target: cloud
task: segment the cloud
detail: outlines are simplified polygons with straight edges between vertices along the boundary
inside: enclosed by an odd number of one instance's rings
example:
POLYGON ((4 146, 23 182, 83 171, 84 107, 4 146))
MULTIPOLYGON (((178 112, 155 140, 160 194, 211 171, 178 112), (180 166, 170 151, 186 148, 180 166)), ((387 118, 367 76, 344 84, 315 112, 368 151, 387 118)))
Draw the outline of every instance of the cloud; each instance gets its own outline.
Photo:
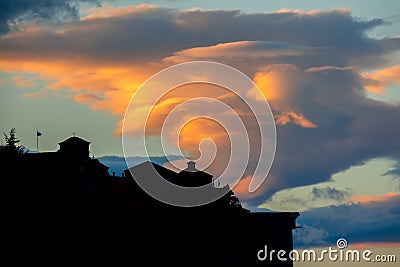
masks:
MULTIPOLYGON (((381 175, 384 176, 388 176, 395 181, 397 180, 398 185, 397 186, 397 191, 400 191, 400 160, 396 159, 398 160, 394 162, 392 166, 390 166, 386 172, 381 175)), ((398 157, 399 156, 395 157, 398 158, 398 157)))
POLYGON ((90 94, 78 94, 74 96, 74 100, 79 103, 89 103, 98 102, 103 100, 104 99, 96 95, 90 94))
POLYGON ((392 168, 385 173, 383 174, 386 175, 393 175, 399 177, 400 177, 400 161, 396 162, 392 168))
POLYGON ((163 59, 168 62, 177 63, 196 60, 210 60, 217 59, 244 60, 244 59, 248 60, 252 58, 257 59, 263 59, 284 57, 299 56, 307 52, 307 47, 298 46, 293 44, 276 42, 258 41, 240 41, 236 42, 222 43, 212 46, 191 48, 177 52, 173 56, 163 59))
POLYGON ((37 100, 45 98, 47 95, 48 97, 48 92, 44 90, 40 90, 42 91, 31 92, 33 93, 27 93, 23 94, 23 97, 37 100))
POLYGON ((46 0, 2 0, 0 3, 0 35, 9 32, 12 24, 17 24, 23 19, 45 20, 48 21, 50 20, 79 19, 79 3, 82 2, 99 4, 97 0, 54 0, 50 1, 46 0))
POLYGON ((400 242, 400 233, 398 230, 398 222, 400 218, 400 213, 398 206, 400 196, 398 195, 387 196, 383 201, 373 201, 362 203, 348 205, 334 206, 319 208, 303 212, 296 223, 306 229, 304 233, 301 228, 294 231, 294 242, 296 246, 301 247, 314 246, 317 241, 322 245, 335 246, 337 238, 344 237, 351 244, 367 242, 400 242), (308 231, 311 227, 312 231, 308 231))
POLYGON ((324 188, 320 188, 314 187, 312 190, 312 196, 313 200, 324 199, 330 199, 334 200, 338 202, 342 202, 346 200, 349 196, 350 195, 349 192, 340 190, 328 186, 324 188))
POLYGON ((352 244, 352 248, 357 249, 362 249, 381 248, 393 248, 398 249, 400 246, 400 242, 363 242, 365 243, 360 243, 353 245, 352 244))
POLYGON ((384 92, 386 88, 393 84, 400 84, 400 65, 395 65, 395 66, 388 68, 381 69, 374 72, 363 73, 362 76, 365 80, 364 81, 366 90, 371 92, 380 94, 384 92))
POLYGON ((258 189, 255 191, 251 193, 249 193, 248 189, 251 181, 253 178, 252 176, 248 176, 246 177, 241 179, 238 183, 233 189, 233 193, 234 192, 236 196, 245 201, 259 196, 263 194, 265 192, 267 184, 265 183, 258 189))
POLYGON ((308 69, 305 70, 305 72, 318 72, 335 71, 346 71, 353 70, 354 68, 350 66, 345 67, 329 66, 323 66, 321 67, 312 67, 308 69))
POLYGON ((396 197, 400 197, 400 193, 398 193, 390 192, 386 194, 381 196, 353 196, 351 197, 351 201, 355 203, 363 203, 380 202, 384 202, 392 199, 396 197))
POLYGON ((286 111, 278 115, 276 115, 276 124, 279 125, 285 125, 291 122, 294 124, 298 125, 305 128, 317 128, 318 126, 306 119, 303 114, 298 114, 294 112, 290 111, 286 111))
MULTIPOLYGON (((355 21, 348 12, 337 10, 312 13, 266 13, 248 14, 237 11, 212 11, 190 10, 185 11, 142 5, 136 7, 110 8, 102 10, 107 16, 89 15, 81 20, 51 27, 37 27, 29 28, 19 34, 9 36, 0 43, 0 50, 4 58, 47 61, 56 59, 71 62, 81 63, 85 60, 93 64, 101 64, 109 66, 124 65, 134 62, 158 61, 169 56, 183 54, 193 51, 204 53, 214 51, 213 57, 218 58, 219 53, 228 48, 237 51, 268 51, 268 55, 279 54, 283 51, 302 54, 304 49, 319 53, 317 57, 313 57, 314 53, 306 53, 309 60, 307 64, 320 65, 321 61, 337 66, 347 66, 351 61, 359 62, 364 59, 375 64, 391 59, 386 53, 398 49, 398 39, 392 38, 377 40, 366 38, 364 32, 385 23, 379 20, 365 21, 355 21), (340 57, 335 56, 338 49, 342 53, 340 57), (219 31, 209 30, 218 26, 219 31)), ((305 62, 295 56, 294 63, 305 62)), ((281 61, 276 55, 276 61, 281 61)), ((226 53, 220 56, 227 57, 226 53)))
POLYGON ((26 87, 30 88, 31 87, 35 87, 36 84, 35 83, 33 80, 25 78, 18 76, 14 76, 12 79, 12 80, 16 86, 22 87, 26 87))
POLYGON ((302 225, 300 229, 296 230, 295 231, 295 238, 296 242, 301 244, 302 245, 312 244, 313 246, 318 245, 325 245, 325 240, 328 236, 328 232, 327 231, 316 226, 304 225, 302 225))
MULTIPOLYGON (((383 157, 397 158, 400 145, 398 141, 400 106, 377 101, 367 98, 365 73, 376 70, 370 78, 378 84, 386 79, 395 81, 397 70, 383 71, 397 64, 395 54, 400 48, 400 37, 390 37, 375 40, 366 33, 379 26, 384 26, 386 22, 380 19, 362 20, 353 18, 349 9, 306 12, 285 10, 273 13, 245 13, 238 11, 204 10, 181 10, 142 5, 137 7, 107 8, 77 20, 55 25, 32 25, 17 32, 0 37, 0 70, 6 72, 18 72, 37 73, 46 83, 45 90, 51 94, 62 89, 74 100, 86 103, 96 110, 104 110, 121 118, 133 93, 148 77, 173 63, 164 59, 181 60, 210 57, 215 61, 226 63, 244 72, 255 81, 268 101, 278 122, 277 129, 278 142, 275 161, 263 192, 252 199, 246 200, 250 206, 257 206, 279 190, 327 181, 333 174, 372 158, 383 157)), ((193 145, 194 139, 190 140, 190 135, 202 129, 193 125, 181 139, 188 150, 198 154, 198 146, 193 145)), ((171 95, 172 99, 159 106, 160 116, 170 108, 175 96, 171 95)), ((212 126, 205 133, 219 137, 212 126)), ((219 154, 227 156, 227 148, 222 148, 219 154)), ((155 116, 153 125, 155 130, 159 127, 155 116)), ((249 91, 247 95, 255 97, 254 92, 249 91)))
MULTIPOLYGON (((396 117, 400 115, 400 107, 366 98, 362 80, 356 70, 327 72, 307 72, 297 67, 277 67, 258 72, 255 77, 255 81, 265 93, 278 119, 277 135, 278 139, 277 151, 272 171, 277 177, 281 177, 280 182, 283 187, 293 187, 327 181, 333 174, 360 163, 368 159, 382 156, 395 157, 399 154, 393 146, 399 147, 393 134, 397 128, 396 117), (310 122, 318 127, 311 131, 304 128, 293 127, 289 124, 278 126, 289 121, 288 115, 279 118, 279 114, 291 111, 301 114, 310 122)), ((275 183, 276 190, 280 190, 279 185, 275 183)), ((269 192, 273 193, 273 188, 269 188, 269 192)))

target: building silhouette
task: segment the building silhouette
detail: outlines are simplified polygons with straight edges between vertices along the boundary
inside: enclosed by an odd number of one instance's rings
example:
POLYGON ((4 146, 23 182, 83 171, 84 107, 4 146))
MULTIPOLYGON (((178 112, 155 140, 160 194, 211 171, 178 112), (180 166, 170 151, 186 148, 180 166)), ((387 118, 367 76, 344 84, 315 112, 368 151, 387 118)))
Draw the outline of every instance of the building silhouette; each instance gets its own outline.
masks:
POLYGON ((175 184, 188 187, 207 185, 213 186, 213 178, 210 174, 197 170, 194 162, 188 162, 188 167, 178 173, 151 162, 145 162, 124 171, 122 176, 109 175, 107 166, 89 157, 89 148, 90 142, 74 136, 59 143, 59 151, 53 152, 22 154, 17 157, 9 157, 2 152, 0 159, 3 164, 2 170, 5 210, 5 229, 9 235, 4 239, 7 244, 7 254, 15 265, 23 264, 53 266, 68 265, 105 266, 208 266, 212 265, 227 266, 293 266, 291 261, 279 261, 275 258, 271 261, 259 261, 256 253, 267 245, 269 250, 285 250, 288 254, 292 249, 292 230, 296 228, 296 219, 300 213, 279 212, 275 213, 251 212, 243 208, 233 192, 228 189, 223 197, 211 203, 201 206, 188 208, 172 206, 162 203, 145 193, 132 178, 131 173, 138 171, 142 173, 153 168, 165 179, 175 184))

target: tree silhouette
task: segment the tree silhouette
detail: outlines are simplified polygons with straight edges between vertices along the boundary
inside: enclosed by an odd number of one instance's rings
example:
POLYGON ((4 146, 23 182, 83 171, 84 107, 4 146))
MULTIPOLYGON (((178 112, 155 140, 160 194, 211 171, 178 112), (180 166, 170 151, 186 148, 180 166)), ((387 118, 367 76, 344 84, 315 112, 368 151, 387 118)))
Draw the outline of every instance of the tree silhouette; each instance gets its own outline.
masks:
POLYGON ((15 128, 12 128, 10 131, 9 136, 5 133, 3 132, 5 139, 5 146, 4 144, 1 148, 1 152, 9 153, 14 154, 23 154, 25 149, 26 148, 22 145, 18 145, 18 144, 20 141, 16 136, 16 132, 15 128))
POLYGON ((225 196, 224 200, 227 205, 231 208, 244 211, 249 211, 245 209, 244 209, 241 204, 240 201, 231 190, 225 195, 225 196))

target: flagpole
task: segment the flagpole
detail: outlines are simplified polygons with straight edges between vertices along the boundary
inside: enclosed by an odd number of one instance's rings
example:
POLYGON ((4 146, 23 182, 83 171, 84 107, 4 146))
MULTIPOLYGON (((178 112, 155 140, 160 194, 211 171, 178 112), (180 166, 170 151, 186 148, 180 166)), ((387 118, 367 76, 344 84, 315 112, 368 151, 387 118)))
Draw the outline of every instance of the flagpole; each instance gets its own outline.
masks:
POLYGON ((43 134, 41 133, 37 130, 36 131, 36 141, 37 149, 37 153, 39 153, 39 142, 38 144, 39 137, 43 134))

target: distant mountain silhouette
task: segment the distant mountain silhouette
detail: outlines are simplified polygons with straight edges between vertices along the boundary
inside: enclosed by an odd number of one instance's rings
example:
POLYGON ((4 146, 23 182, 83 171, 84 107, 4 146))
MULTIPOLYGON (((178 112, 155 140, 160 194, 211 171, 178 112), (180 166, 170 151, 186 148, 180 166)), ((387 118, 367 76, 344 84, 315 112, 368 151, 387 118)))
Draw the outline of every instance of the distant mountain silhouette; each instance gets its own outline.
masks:
MULTIPOLYGON (((128 157, 128 161, 132 163, 132 166, 127 166, 126 162, 124 157, 116 156, 102 156, 97 159, 102 163, 107 166, 109 166, 109 172, 112 176, 113 172, 118 176, 122 173, 128 168, 135 166, 149 160, 149 158, 148 157, 136 156, 128 157)), ((158 156, 153 156, 155 157, 150 157, 150 161, 154 163, 159 165, 163 165, 169 161, 166 157, 158 156)), ((181 156, 173 155, 172 155, 168 157, 172 160, 178 160, 183 158, 181 156)))
POLYGON ((11 157, 5 152, 0 153, 4 201, 3 228, 5 233, 3 241, 7 248, 4 259, 9 257, 13 265, 54 266, 66 265, 73 266, 251 266, 293 266, 292 261, 259 261, 256 253, 266 245, 271 250, 277 251, 283 249, 288 252, 292 249, 292 230, 296 228, 295 222, 299 213, 253 213, 243 208, 233 192, 228 189, 223 197, 206 205, 189 208, 177 207, 162 203, 146 194, 130 176, 131 172, 140 171, 146 173, 146 168, 154 167, 160 175, 171 182, 185 186, 196 186, 210 183, 213 179, 210 174, 197 171, 193 165, 177 173, 152 162, 145 162, 124 171, 122 176, 109 175, 109 168, 98 160, 89 158, 89 142, 78 137, 71 137, 59 143, 60 149, 55 152, 19 154, 11 157))

